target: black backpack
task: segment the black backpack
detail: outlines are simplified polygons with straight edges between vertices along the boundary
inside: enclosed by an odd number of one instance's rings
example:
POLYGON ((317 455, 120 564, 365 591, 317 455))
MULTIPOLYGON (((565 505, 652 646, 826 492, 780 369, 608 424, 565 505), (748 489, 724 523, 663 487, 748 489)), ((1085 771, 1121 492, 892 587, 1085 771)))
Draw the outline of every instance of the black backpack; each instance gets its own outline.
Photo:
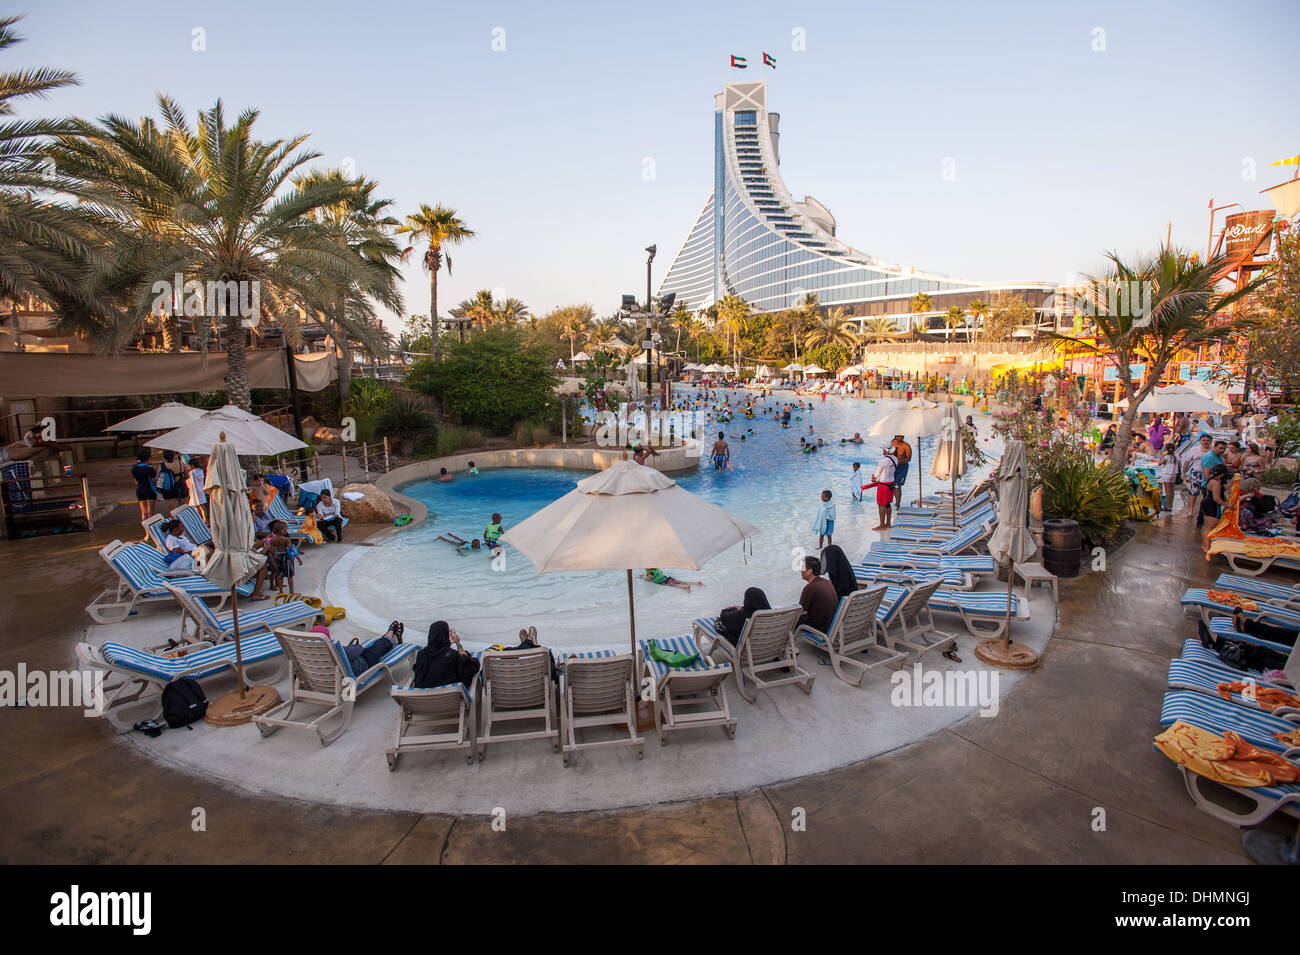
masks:
POLYGON ((190 677, 182 677, 167 684, 162 693, 163 716, 168 726, 172 728, 184 727, 203 718, 209 705, 204 693, 197 681, 190 677))

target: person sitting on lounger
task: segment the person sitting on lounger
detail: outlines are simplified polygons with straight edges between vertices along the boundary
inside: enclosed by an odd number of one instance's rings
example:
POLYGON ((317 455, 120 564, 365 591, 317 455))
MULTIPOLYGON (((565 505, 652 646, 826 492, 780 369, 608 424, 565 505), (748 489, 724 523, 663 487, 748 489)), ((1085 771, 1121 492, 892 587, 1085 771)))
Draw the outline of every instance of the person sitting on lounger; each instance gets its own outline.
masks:
POLYGON ((735 646, 746 624, 756 611, 772 609, 763 589, 751 587, 744 592, 742 605, 723 608, 716 619, 714 625, 720 636, 735 646))
POLYGON ((446 621, 436 621, 429 628, 427 646, 416 655, 411 686, 418 689, 430 689, 458 682, 468 688, 480 669, 480 662, 463 648, 459 637, 446 621))
POLYGON ((671 586, 690 592, 692 586, 698 586, 703 585, 703 581, 685 582, 665 574, 660 568, 647 568, 643 578, 655 584, 671 586))

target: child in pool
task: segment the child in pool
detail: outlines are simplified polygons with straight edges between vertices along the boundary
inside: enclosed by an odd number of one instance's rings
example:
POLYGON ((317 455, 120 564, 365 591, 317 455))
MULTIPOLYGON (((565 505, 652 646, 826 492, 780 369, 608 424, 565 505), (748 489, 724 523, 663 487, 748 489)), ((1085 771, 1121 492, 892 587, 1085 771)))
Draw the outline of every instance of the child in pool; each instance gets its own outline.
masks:
POLYGON ((647 568, 643 578, 652 583, 670 586, 690 592, 692 586, 698 586, 703 585, 703 581, 685 582, 665 574, 660 568, 647 568))

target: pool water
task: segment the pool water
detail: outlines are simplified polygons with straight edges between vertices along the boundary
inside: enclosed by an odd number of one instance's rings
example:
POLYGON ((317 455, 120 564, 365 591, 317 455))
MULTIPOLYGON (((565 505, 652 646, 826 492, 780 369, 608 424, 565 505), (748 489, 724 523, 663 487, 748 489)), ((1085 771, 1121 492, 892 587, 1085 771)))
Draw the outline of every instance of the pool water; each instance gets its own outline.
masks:
MULTIPOLYGON (((851 463, 861 461, 865 484, 879 463, 882 439, 866 436, 873 423, 905 403, 896 399, 862 400, 832 397, 793 417, 788 431, 767 414, 748 421, 739 413, 727 424, 711 422, 701 469, 672 476, 681 486, 750 521, 761 533, 712 559, 700 569, 663 568, 678 580, 704 582, 689 593, 636 578, 633 585, 638 637, 689 633, 691 620, 740 602, 746 587, 761 586, 774 606, 796 602, 803 584, 796 569, 804 553, 816 554, 817 535, 811 530, 824 488, 832 491, 836 513, 834 539, 853 560, 878 537, 874 488, 860 504, 849 499, 851 463), (719 429, 731 445, 732 471, 713 471, 707 460, 707 449, 719 429), (800 436, 826 441, 821 451, 806 456, 798 450, 800 436), (864 435, 865 445, 839 444, 856 431, 864 435)), ((422 481, 403 486, 400 491, 428 505, 429 519, 368 552, 352 568, 349 583, 353 597, 381 619, 403 619, 410 630, 423 632, 433 620, 447 619, 464 639, 515 644, 520 627, 536 626, 543 641, 551 645, 616 642, 628 638, 628 597, 625 571, 538 574, 526 557, 506 546, 503 559, 494 560, 485 549, 464 555, 436 538, 449 532, 465 539, 480 538, 495 511, 507 530, 570 491, 588 472, 547 469, 500 469, 457 475, 453 482, 422 481)), ((927 494, 939 489, 941 483, 927 472, 938 438, 920 440, 920 465, 927 494)), ((983 451, 996 458, 1002 443, 989 435, 991 418, 976 416, 983 451)), ((918 495, 916 453, 904 497, 908 503, 918 495)), ((959 490, 988 472, 989 465, 969 472, 958 483, 959 490)), ((759 403, 774 408, 791 399, 788 391, 759 403)))

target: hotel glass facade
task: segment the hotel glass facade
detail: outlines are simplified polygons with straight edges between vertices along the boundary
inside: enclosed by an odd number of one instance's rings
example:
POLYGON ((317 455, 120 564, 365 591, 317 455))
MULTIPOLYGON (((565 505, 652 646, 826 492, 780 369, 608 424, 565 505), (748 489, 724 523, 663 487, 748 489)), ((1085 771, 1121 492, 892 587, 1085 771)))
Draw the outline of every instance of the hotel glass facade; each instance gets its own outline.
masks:
POLYGON ((1020 297, 1039 310, 1055 288, 1050 282, 980 283, 931 274, 864 255, 836 238, 836 221, 827 209, 810 196, 796 202, 778 173, 779 116, 766 110, 765 82, 731 83, 715 99, 713 191, 660 286, 659 294, 676 293, 678 303, 697 311, 730 294, 740 297, 758 311, 776 311, 798 306, 807 292, 816 293, 820 306, 841 308, 855 318, 891 317, 899 328, 909 328, 919 318, 911 313, 911 297, 923 291, 932 298, 930 317, 940 315, 953 305, 965 306, 978 298, 993 306, 1005 298, 1020 297))

